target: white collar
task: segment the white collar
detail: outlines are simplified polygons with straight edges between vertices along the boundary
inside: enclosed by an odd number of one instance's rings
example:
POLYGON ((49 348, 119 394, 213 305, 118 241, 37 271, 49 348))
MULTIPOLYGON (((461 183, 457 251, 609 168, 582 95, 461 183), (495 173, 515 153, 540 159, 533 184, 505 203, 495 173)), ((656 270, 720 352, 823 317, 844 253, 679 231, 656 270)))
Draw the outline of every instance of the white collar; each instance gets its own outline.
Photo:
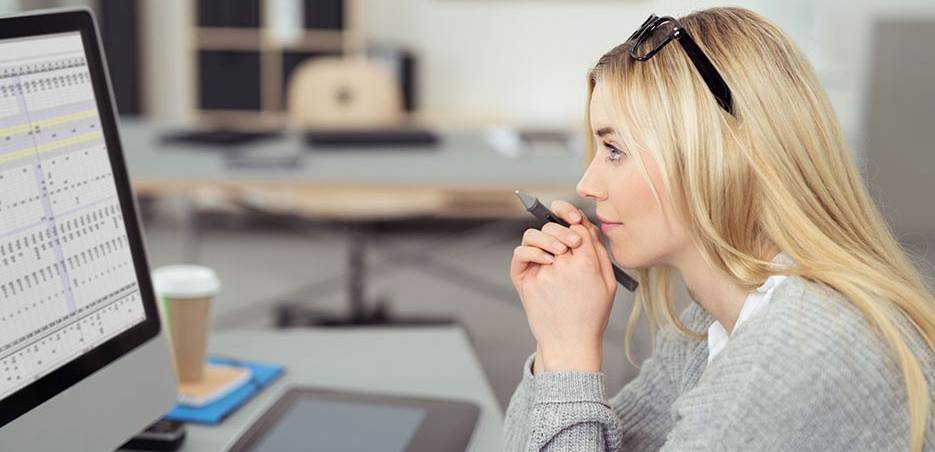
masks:
MULTIPOLYGON (((774 275, 767 278, 765 282, 747 296, 730 335, 720 322, 716 320, 709 326, 707 340, 709 352, 708 363, 726 347, 729 339, 739 326, 750 318, 756 313, 768 305, 773 291, 786 277, 785 275, 774 275)), ((787 265, 795 264, 794 260, 784 252, 780 252, 773 258, 771 262, 787 265)))

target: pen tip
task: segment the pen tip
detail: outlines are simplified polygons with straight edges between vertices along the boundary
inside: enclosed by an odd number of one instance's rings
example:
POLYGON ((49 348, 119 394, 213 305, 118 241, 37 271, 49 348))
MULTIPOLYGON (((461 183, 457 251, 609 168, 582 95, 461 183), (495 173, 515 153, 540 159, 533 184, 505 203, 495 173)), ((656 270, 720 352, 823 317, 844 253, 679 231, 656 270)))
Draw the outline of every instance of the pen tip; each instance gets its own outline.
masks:
POLYGON ((515 193, 522 203, 527 210, 533 207, 538 200, 534 197, 518 190, 516 190, 515 193))

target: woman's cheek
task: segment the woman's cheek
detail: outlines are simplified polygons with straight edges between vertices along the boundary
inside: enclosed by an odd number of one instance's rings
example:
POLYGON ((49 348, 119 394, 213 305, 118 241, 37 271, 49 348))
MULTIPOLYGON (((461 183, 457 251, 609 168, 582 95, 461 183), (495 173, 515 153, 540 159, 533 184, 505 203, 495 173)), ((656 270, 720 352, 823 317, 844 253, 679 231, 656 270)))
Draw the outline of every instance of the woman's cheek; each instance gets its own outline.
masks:
POLYGON ((636 268, 654 265, 657 256, 664 254, 669 240, 662 211, 658 206, 648 186, 640 175, 636 175, 640 183, 632 183, 620 187, 621 192, 617 193, 616 199, 622 199, 616 210, 624 224, 610 228, 605 232, 610 242, 612 255, 617 263, 626 268, 636 268))

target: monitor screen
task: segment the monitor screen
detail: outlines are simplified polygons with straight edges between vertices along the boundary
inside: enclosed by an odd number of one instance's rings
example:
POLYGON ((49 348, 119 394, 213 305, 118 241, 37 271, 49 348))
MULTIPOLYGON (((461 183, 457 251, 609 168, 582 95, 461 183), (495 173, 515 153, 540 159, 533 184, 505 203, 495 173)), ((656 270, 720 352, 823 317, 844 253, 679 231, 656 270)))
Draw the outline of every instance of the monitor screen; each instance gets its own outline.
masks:
POLYGON ((81 34, 77 32, 0 40, 0 400, 147 319, 118 195, 81 34))

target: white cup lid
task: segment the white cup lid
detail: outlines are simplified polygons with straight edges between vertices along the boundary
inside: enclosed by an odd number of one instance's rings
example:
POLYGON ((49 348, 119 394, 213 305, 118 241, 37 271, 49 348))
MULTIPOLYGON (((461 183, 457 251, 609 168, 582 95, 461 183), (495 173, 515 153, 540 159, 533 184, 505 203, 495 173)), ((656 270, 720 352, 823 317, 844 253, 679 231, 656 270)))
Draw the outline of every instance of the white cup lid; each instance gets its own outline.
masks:
POLYGON ((171 265, 158 268, 153 272, 152 278, 155 290, 161 297, 179 298, 181 299, 211 297, 216 295, 220 290, 220 280, 212 269, 207 267, 194 265, 171 265))

